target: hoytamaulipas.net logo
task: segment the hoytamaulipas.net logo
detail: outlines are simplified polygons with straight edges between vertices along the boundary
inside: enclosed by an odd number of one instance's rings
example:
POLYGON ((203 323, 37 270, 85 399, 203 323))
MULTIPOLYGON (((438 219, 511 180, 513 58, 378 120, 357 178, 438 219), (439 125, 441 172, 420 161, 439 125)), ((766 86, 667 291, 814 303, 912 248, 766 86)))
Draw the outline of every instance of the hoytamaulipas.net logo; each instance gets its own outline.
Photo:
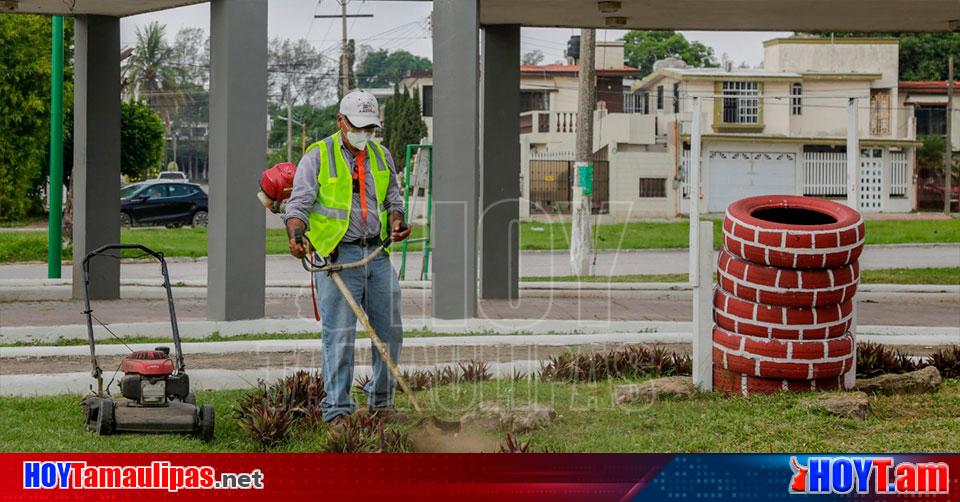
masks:
POLYGON ((926 462, 922 463, 906 461, 896 462, 893 457, 851 457, 809 457, 804 465, 800 464, 796 457, 791 457, 790 464, 793 474, 789 487, 790 493, 817 494, 904 494, 908 495, 947 494, 949 487, 949 465, 942 462, 926 462))
POLYGON ((264 476, 260 469, 242 473, 218 473, 213 466, 186 466, 174 465, 165 461, 155 461, 147 465, 130 466, 90 465, 82 461, 23 461, 23 489, 155 489, 173 492, 192 489, 223 489, 258 490, 264 488, 264 476))

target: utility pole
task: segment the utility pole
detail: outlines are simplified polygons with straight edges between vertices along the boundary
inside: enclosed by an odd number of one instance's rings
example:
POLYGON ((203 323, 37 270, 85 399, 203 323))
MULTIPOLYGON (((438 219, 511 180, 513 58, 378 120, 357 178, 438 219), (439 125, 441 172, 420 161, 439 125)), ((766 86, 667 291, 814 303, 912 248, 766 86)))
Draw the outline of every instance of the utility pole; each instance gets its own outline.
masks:
POLYGON ((952 156, 953 144, 952 146, 953 117, 954 63, 954 57, 950 56, 948 62, 947 98, 946 113, 946 137, 945 142, 946 148, 944 160, 945 179, 944 184, 945 189, 944 194, 945 199, 944 204, 944 210, 945 214, 949 215, 951 211, 952 187, 952 156))
POLYGON ((590 251, 591 243, 591 200, 593 180, 593 112, 596 105, 595 52, 595 29, 581 29, 579 70, 578 75, 578 107, 576 141, 575 172, 572 179, 571 230, 570 261, 573 276, 591 275, 590 251))
POLYGON ((286 101, 287 107, 287 162, 292 162, 292 127, 293 123, 292 118, 292 105, 290 97, 288 91, 288 95, 286 101))
POLYGON ((339 62, 338 100, 350 92, 349 85, 350 62, 347 33, 347 18, 372 18, 374 14, 347 14, 347 5, 350 0, 338 0, 341 7, 341 13, 337 15, 314 15, 314 18, 326 19, 339 17, 341 19, 342 41, 341 52, 339 62))

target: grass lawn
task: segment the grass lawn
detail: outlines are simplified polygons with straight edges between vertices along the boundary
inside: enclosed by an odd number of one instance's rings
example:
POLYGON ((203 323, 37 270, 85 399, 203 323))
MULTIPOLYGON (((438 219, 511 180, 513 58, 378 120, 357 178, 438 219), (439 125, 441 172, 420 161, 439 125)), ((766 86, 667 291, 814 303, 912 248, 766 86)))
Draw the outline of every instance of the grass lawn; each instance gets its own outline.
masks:
MULTIPOLYGON (((598 249, 645 249, 684 248, 688 246, 688 222, 683 221, 629 222, 594 226, 594 247, 598 249)), ((867 244, 926 243, 960 243, 960 219, 945 220, 867 220, 867 244)), ((140 243, 171 256, 186 257, 204 257, 207 252, 207 229, 182 228, 172 229, 147 227, 121 230, 121 240, 125 243, 140 243)), ((41 261, 46 259, 46 232, 0 232, 0 262, 41 261)), ((525 250, 556 250, 569 249, 570 223, 522 222, 520 228, 521 248, 525 250)), ((284 229, 267 229, 265 251, 269 254, 286 254, 288 247, 284 229)), ((721 225, 715 224, 714 247, 720 247, 721 225)), ((422 237, 423 228, 415 225, 412 238, 422 237)), ((409 250, 422 249, 421 243, 410 243, 409 250)), ((70 259, 71 251, 69 247, 64 250, 64 259, 70 259)))
MULTIPOLYGON (((918 284, 941 285, 960 285, 960 267, 946 267, 944 268, 901 268, 866 270, 861 273, 861 282, 868 284, 918 284)), ((687 274, 657 274, 653 275, 633 274, 626 275, 602 276, 537 276, 521 277, 521 281, 538 282, 546 282, 550 281, 565 282, 611 283, 646 282, 685 282, 689 279, 687 274)))
MULTIPOLYGON (((929 394, 870 398, 874 416, 862 422, 807 409, 798 402, 804 395, 780 394, 745 398, 706 394, 690 400, 665 400, 653 405, 615 406, 612 402, 612 388, 621 381, 577 384, 496 380, 487 382, 456 384, 433 388, 417 395, 430 413, 453 419, 487 399, 514 406, 534 401, 555 406, 559 417, 548 427, 519 437, 538 451, 545 449, 557 452, 869 452, 939 452, 960 450, 960 380, 945 380, 937 394, 929 394)), ((82 429, 78 395, 24 398, 0 397, 0 451, 112 451, 116 452, 253 451, 255 447, 231 416, 232 405, 245 391, 198 392, 198 402, 213 404, 217 411, 216 437, 209 445, 189 437, 142 435, 97 436, 82 429)), ((294 434, 290 442, 272 451, 317 452, 326 431, 323 427, 294 434)), ((399 408, 408 408, 401 397, 399 408)))

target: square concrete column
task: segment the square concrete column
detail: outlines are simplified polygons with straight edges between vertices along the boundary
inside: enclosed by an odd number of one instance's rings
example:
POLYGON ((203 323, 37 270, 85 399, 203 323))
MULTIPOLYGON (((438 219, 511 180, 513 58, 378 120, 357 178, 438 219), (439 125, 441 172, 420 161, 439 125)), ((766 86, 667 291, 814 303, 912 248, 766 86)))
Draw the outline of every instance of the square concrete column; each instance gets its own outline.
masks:
POLYGON ((479 181, 478 146, 479 140, 479 21, 478 0, 435 0, 433 14, 434 94, 434 178, 432 243, 435 251, 432 267, 432 315, 442 319, 462 319, 475 317, 477 305, 477 236, 479 181))
POLYGON ((266 0, 212 0, 211 5, 211 69, 209 115, 209 158, 208 283, 207 298, 208 320, 230 320, 260 318, 264 316, 265 284, 265 220, 263 207, 256 198, 259 175, 266 166, 267 71, 267 19, 268 9, 266 0))
POLYGON ((490 25, 482 29, 482 53, 483 57, 482 86, 481 154, 482 168, 480 225, 481 229, 480 270, 480 296, 489 299, 514 299, 518 297, 519 261, 520 148, 519 137, 520 89, 520 25, 490 25))
MULTIPOLYGON (((119 18, 107 16, 81 15, 75 17, 74 130, 73 205, 73 298, 81 298, 83 289, 81 263, 86 254, 105 244, 120 242, 120 99, 119 18)), ((100 257, 90 262, 90 296, 95 299, 119 299, 120 264, 118 260, 100 257)))

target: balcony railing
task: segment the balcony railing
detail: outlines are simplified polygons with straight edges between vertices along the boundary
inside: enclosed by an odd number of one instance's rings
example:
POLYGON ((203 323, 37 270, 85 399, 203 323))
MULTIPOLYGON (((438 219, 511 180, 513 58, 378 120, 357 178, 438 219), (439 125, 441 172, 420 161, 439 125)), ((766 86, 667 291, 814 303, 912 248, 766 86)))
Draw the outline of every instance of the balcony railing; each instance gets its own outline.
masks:
POLYGON ((559 112, 537 111, 528 111, 520 114, 520 134, 541 133, 576 133, 577 112, 559 112))

